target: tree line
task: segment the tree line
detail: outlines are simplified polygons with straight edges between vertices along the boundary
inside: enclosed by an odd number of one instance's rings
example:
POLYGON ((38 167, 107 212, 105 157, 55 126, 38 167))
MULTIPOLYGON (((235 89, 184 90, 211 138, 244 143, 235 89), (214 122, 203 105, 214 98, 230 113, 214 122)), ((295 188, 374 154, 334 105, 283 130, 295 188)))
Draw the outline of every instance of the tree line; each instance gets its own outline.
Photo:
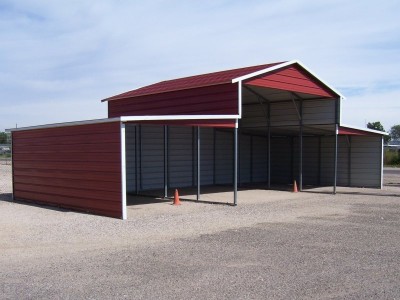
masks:
MULTIPOLYGON (((395 141, 399 141, 400 143, 400 123, 399 125, 395 125, 391 127, 391 129, 386 133, 390 134, 388 136, 384 136, 384 143, 387 144, 392 140, 395 141)), ((380 121, 375 121, 377 122, 368 122, 367 127, 367 128, 379 131, 386 132, 383 126, 380 121)))

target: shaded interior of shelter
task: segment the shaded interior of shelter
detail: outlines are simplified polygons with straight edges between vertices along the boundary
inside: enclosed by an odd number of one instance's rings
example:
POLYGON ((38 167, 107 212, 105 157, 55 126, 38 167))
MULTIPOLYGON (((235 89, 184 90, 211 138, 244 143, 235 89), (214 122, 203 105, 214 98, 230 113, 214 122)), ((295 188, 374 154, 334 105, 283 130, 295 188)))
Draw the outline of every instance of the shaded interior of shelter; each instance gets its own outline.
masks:
MULTIPOLYGON (((318 95, 301 93, 249 85, 244 85, 242 93, 242 117, 239 121, 238 136, 238 189, 267 189, 290 190, 295 179, 302 188, 308 188, 334 185, 336 176, 336 184, 340 186, 358 186, 358 180, 365 186, 379 187, 380 178, 366 178, 362 168, 368 168, 368 157, 362 158, 358 157, 366 144, 370 143, 379 150, 380 137, 373 137, 370 141, 357 137, 339 136, 336 142, 335 129, 339 123, 340 99, 318 95), (358 159, 365 160, 354 169, 353 163, 358 159), (338 165, 335 176, 335 159, 336 143, 338 165)), ((152 195, 154 201, 162 201, 167 193, 170 197, 175 188, 179 188, 184 197, 192 199, 197 197, 197 166, 200 165, 200 191, 202 195, 232 191, 234 179, 234 128, 218 128, 140 124, 127 123, 126 131, 127 191, 129 195, 152 195), (199 163, 197 155, 197 137, 198 133, 200 146, 199 163)), ((135 196, 130 196, 128 203, 135 204, 135 196)), ((375 164, 381 162, 375 159, 375 164)))

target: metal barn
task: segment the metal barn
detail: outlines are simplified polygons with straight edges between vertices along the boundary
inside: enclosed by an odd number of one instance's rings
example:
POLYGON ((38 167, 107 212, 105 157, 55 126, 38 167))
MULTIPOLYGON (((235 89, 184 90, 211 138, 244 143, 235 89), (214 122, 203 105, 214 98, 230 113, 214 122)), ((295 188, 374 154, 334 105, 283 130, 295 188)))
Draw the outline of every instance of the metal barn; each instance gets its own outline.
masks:
POLYGON ((267 188, 279 184, 291 184, 296 179, 301 191, 304 185, 317 186, 332 186, 332 192, 336 193, 337 186, 382 188, 383 146, 382 132, 351 127, 341 124, 341 103, 343 96, 323 81, 297 60, 205 74, 161 82, 105 99, 108 106, 108 119, 46 125, 12 130, 13 152, 13 195, 15 199, 54 205, 107 216, 126 219, 127 194, 132 195, 151 192, 167 197, 169 191, 176 188, 191 187, 197 188, 197 199, 201 199, 202 187, 219 185, 230 186, 233 192, 232 204, 238 204, 237 187, 263 184, 267 188))

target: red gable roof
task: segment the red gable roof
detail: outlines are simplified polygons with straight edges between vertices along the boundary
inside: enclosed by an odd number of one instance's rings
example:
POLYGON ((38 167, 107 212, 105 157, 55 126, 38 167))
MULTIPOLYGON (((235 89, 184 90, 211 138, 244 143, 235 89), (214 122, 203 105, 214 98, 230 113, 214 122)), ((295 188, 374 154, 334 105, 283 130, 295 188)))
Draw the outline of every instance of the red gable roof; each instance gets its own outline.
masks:
POLYGON ((107 101, 128 98, 147 95, 156 94, 180 90, 223 84, 230 83, 232 79, 252 73, 261 70, 283 63, 279 62, 275 63, 254 66, 235 69, 199 75, 176 79, 163 81, 114 96, 107 98, 101 101, 107 101))

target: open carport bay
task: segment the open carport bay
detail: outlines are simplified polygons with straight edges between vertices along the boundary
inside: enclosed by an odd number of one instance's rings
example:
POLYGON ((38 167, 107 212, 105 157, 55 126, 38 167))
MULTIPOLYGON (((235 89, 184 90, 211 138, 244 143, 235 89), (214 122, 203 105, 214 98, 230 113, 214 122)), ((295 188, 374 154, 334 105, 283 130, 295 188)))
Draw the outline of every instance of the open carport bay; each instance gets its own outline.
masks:
POLYGON ((57 209, 39 207, 5 200, 0 201, 0 252, 0 288, 3 299, 30 298, 34 299, 75 298, 185 299, 219 299, 224 298, 247 299, 286 298, 343 299, 396 299, 400 297, 400 241, 399 237, 400 227, 400 171, 392 168, 385 179, 384 190, 339 187, 337 196, 331 195, 331 189, 319 188, 296 194, 285 191, 269 191, 261 190, 239 191, 246 200, 238 207, 187 202, 176 208, 166 202, 129 206, 134 216, 125 221, 57 209))

